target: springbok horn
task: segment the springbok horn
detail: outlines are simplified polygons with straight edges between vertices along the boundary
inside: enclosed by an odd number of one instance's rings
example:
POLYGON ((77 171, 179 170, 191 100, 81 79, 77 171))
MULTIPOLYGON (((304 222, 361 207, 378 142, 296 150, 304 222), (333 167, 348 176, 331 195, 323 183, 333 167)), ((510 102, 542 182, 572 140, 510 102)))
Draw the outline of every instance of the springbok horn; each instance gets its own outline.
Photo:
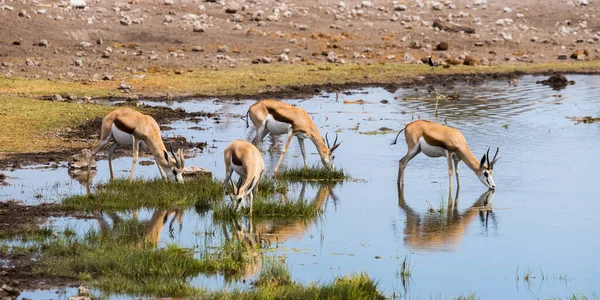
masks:
POLYGON ((330 147, 328 139, 328 134, 327 132, 325 137, 327 146, 329 149, 330 147))
POLYGON ((334 142, 334 146, 337 144, 338 136, 337 132, 336 131, 336 136, 334 142))
POLYGON ((487 164, 489 169, 491 169, 491 165, 489 159, 489 154, 490 148, 488 148, 486 156, 487 164))
POLYGON ((493 167, 497 160, 496 159, 499 149, 499 148, 498 146, 494 156, 492 160, 490 169, 493 169, 493 167))

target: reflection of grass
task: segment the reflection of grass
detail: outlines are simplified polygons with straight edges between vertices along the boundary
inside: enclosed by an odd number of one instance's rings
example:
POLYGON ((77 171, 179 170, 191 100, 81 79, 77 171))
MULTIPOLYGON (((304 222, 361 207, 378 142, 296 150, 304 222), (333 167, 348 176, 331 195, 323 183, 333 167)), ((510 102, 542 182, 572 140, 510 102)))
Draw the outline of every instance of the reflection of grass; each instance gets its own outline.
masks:
POLYGON ((234 275, 243 270, 243 266, 247 259, 245 248, 238 242, 226 242, 219 246, 200 253, 174 245, 159 249, 150 244, 144 244, 143 232, 144 226, 136 221, 127 221, 117 225, 117 230, 100 233, 93 231, 86 233, 84 237, 62 237, 43 244, 39 259, 34 265, 34 272, 38 273, 90 282, 93 286, 109 292, 116 292, 140 295, 171 296, 187 296, 198 294, 199 290, 189 285, 189 279, 201 273, 208 274, 220 273, 234 275))
POLYGON ((275 176, 276 179, 293 181, 296 180, 304 180, 327 181, 342 181, 351 178, 341 169, 336 169, 334 170, 326 168, 322 166, 309 166, 311 167, 291 168, 282 168, 275 176))
POLYGON ((247 291, 217 292, 206 296, 207 299, 386 299, 377 289, 377 283, 365 274, 355 274, 347 276, 336 278, 333 283, 325 284, 313 284, 303 285, 293 282, 283 285, 276 285, 260 286, 256 289, 247 291))
POLYGON ((292 283, 290 271, 288 269, 284 261, 271 258, 267 259, 262 267, 257 280, 254 284, 256 286, 260 286, 262 287, 287 285, 292 283))
MULTIPOLYGON (((143 180, 135 180, 131 183, 127 180, 121 179, 99 185, 96 192, 91 195, 79 195, 73 196, 63 199, 63 205, 68 208, 75 209, 114 209, 119 210, 124 209, 150 207, 157 208, 163 208, 189 206, 203 202, 209 203, 218 200, 222 199, 222 181, 208 178, 200 178, 200 179, 187 181, 183 184, 168 184, 159 179, 147 181, 143 180)), ((273 180, 267 179, 261 180, 259 186, 259 194, 264 195, 270 195, 281 191, 285 191, 287 187, 284 185, 276 184, 273 180)))
MULTIPOLYGON (((310 218, 318 215, 322 212, 321 207, 314 202, 309 202, 301 199, 282 203, 280 202, 267 201, 262 197, 257 197, 253 202, 252 216, 257 218, 268 217, 289 217, 293 218, 300 217, 310 218)), ((213 207, 213 218, 222 220, 238 218, 243 215, 249 215, 249 207, 244 207, 237 213, 229 204, 223 203, 219 203, 213 207)))

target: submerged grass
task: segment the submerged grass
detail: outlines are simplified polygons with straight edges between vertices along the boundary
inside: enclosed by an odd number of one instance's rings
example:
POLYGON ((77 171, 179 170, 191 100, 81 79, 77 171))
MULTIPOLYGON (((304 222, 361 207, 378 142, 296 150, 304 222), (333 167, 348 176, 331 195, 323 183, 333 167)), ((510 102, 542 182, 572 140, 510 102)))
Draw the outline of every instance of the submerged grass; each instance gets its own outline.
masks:
POLYGON ((288 285, 292 283, 291 274, 284 261, 279 259, 269 258, 264 261, 257 280, 254 283, 255 286, 262 287, 275 286, 288 285))
POLYGON ((292 282, 288 284, 260 286, 256 289, 247 291, 219 292, 203 295, 198 299, 386 299, 377 289, 377 283, 366 274, 361 273, 337 278, 336 277, 333 283, 325 284, 311 284, 303 285, 292 282))
POLYGON ((351 179, 342 169, 330 169, 320 166, 309 166, 311 167, 291 168, 282 168, 274 177, 279 180, 298 181, 302 180, 317 181, 342 181, 346 180, 351 179))
MULTIPOLYGON (((308 218, 317 216, 322 212, 322 208, 316 203, 303 200, 299 200, 284 202, 285 203, 269 201, 262 197, 258 197, 253 201, 252 216, 256 218, 271 218, 275 217, 296 218, 308 218)), ((249 207, 245 207, 237 211, 227 203, 220 203, 213 206, 213 218, 219 220, 235 219, 245 215, 249 215, 250 211, 249 207)))

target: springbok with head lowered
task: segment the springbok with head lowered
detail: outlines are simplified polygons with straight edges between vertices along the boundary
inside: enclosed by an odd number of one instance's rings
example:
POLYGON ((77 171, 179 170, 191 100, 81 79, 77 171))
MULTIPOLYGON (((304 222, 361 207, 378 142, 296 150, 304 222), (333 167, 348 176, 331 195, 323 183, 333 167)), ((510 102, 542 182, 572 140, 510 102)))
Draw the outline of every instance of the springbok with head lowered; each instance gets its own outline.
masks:
POLYGON ((414 157, 421 152, 430 157, 447 157, 449 172, 449 180, 450 192, 452 189, 453 161, 457 182, 457 188, 460 188, 460 184, 458 163, 462 161, 475 173, 481 182, 491 190, 495 189, 495 184, 493 178, 493 168, 495 164, 501 157, 497 157, 499 148, 497 148, 493 158, 490 162, 489 148, 486 154, 479 161, 471 152, 463 135, 459 130, 436 123, 422 120, 418 120, 410 123, 398 133, 393 144, 396 144, 398 137, 403 130, 405 133, 405 137, 408 148, 407 154, 399 161, 398 184, 400 187, 404 187, 404 171, 407 164, 414 157))
POLYGON ((257 194, 260 179, 264 170, 264 162, 260 151, 252 144, 244 140, 238 139, 229 144, 224 150, 225 174, 225 179, 223 185, 223 193, 225 195, 228 183, 231 183, 233 190, 232 200, 238 211, 244 203, 248 195, 250 199, 250 212, 252 212, 252 204, 254 196, 257 194), (231 178, 234 170, 239 176, 237 187, 231 178))
POLYGON ((92 149, 88 166, 88 173, 90 170, 91 163, 95 154, 108 144, 112 142, 108 150, 108 158, 110 173, 110 179, 113 180, 114 176, 112 166, 112 157, 115 150, 120 146, 133 146, 133 161, 129 179, 132 182, 134 171, 138 157, 140 145, 149 150, 154 157, 162 177, 166 182, 173 181, 183 183, 183 179, 182 174, 184 166, 184 157, 182 148, 175 152, 171 144, 170 155, 161 138, 161 132, 159 126, 152 117, 128 108, 119 108, 105 115, 102 121, 101 132, 101 137, 96 146, 92 149))
POLYGON ((267 134, 276 135, 288 134, 288 138, 274 172, 276 174, 294 136, 298 138, 301 152, 305 166, 307 166, 306 153, 304 143, 304 139, 308 138, 313 142, 321 158, 323 165, 328 168, 334 169, 334 150, 338 148, 341 143, 337 143, 337 133, 333 145, 330 145, 326 135, 325 140, 320 134, 317 128, 306 111, 302 109, 280 101, 268 99, 262 100, 254 104, 248 109, 246 122, 248 127, 248 115, 258 133, 252 143, 259 148, 261 142, 267 134))

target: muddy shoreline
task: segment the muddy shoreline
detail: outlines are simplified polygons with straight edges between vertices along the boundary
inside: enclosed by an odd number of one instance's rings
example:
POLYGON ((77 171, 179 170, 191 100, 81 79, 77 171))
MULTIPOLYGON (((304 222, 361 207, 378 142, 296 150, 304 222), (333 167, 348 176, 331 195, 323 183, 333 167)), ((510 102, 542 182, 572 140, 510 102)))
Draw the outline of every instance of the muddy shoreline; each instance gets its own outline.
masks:
MULTIPOLYGON (((519 71, 504 73, 458 74, 436 74, 404 80, 397 83, 360 83, 352 82, 341 84, 307 85, 282 87, 277 91, 273 91, 249 95, 235 95, 219 97, 219 100, 263 99, 267 98, 280 99, 299 99, 308 98, 320 93, 335 93, 351 89, 382 87, 389 91, 394 91, 399 88, 416 88, 439 87, 450 88, 457 83, 467 83, 472 86, 478 86, 486 82, 517 79, 525 75, 544 76, 555 74, 552 70, 534 73, 527 73, 519 71)), ((50 164, 68 160, 74 154, 79 152, 84 148, 72 148, 63 150, 33 153, 7 153, 5 158, 0 159, 0 170, 15 169, 37 164, 50 164)), ((161 125, 178 120, 194 118, 212 118, 218 121, 218 115, 214 113, 189 113, 182 110, 175 110, 165 107, 153 107, 154 112, 150 113, 157 121, 161 125)), ((101 117, 84 123, 60 136, 66 140, 80 140, 94 142, 99 138, 99 130, 101 123, 101 117)), ((203 149, 207 143, 190 143, 180 138, 164 140, 178 144, 183 144, 186 149, 203 149)), ((168 100, 182 102, 193 99, 215 99, 215 96, 191 95, 175 95, 168 100)), ((95 99, 101 102, 126 101, 127 97, 106 97, 95 99)), ((141 96, 144 101, 165 101, 164 97, 151 96, 147 97, 141 96)), ((600 70, 596 72, 571 72, 562 74, 600 74, 600 70)), ((126 106, 131 105, 127 102, 116 106, 126 106)), ((117 151, 116 156, 122 155, 122 151, 117 151)))

